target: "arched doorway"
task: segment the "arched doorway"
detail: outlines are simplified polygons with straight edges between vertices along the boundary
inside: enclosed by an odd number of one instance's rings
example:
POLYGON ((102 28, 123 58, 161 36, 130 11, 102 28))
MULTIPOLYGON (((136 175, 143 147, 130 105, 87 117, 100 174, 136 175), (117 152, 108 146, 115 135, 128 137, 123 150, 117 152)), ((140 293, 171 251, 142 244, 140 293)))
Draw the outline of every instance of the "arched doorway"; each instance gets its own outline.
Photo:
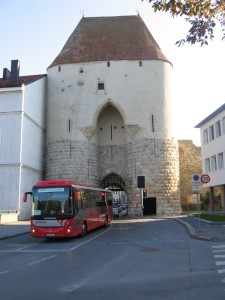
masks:
POLYGON ((109 189, 113 192, 113 212, 114 216, 121 217, 126 216, 128 213, 128 202, 126 192, 126 188, 124 180, 121 177, 114 173, 112 173, 108 175, 102 180, 101 187, 109 189))

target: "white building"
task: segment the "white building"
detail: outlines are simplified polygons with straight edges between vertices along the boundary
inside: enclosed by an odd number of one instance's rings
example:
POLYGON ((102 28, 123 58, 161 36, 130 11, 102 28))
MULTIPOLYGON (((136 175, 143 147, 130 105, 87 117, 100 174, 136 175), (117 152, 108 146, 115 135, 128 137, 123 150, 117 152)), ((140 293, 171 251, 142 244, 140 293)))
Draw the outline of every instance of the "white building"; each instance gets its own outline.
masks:
POLYGON ((216 110, 202 121, 194 127, 200 128, 201 140, 202 164, 203 173, 208 174, 210 178, 209 182, 202 186, 210 188, 210 193, 211 207, 214 208, 214 187, 221 187, 222 202, 222 206, 225 207, 225 168, 224 164, 225 152, 225 104, 224 104, 216 110))
POLYGON ((23 193, 30 190, 32 186, 40 180, 44 178, 44 150, 45 128, 45 110, 46 88, 46 75, 19 76, 19 60, 13 60, 11 66, 11 71, 4 69, 3 76, 0 80, 0 184, 0 213, 13 212, 18 214, 20 219, 29 219, 31 209, 29 204, 24 205, 22 199, 23 193))

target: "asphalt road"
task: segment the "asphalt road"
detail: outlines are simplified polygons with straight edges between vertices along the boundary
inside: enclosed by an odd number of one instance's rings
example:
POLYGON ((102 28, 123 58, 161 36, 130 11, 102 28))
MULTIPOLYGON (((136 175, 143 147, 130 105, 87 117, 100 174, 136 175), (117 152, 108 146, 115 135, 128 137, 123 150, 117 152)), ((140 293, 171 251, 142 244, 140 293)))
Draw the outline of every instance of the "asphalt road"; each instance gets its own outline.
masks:
MULTIPOLYGON (((106 229, 102 228, 89 233, 85 238, 50 240, 33 238, 28 234, 7 239, 0 241, 0 290, 1 298, 7 300, 37 300, 54 299, 93 300, 149 299, 154 300, 200 300, 225 299, 225 262, 220 265, 214 251, 225 250, 225 244, 191 239, 185 227, 173 220, 168 219, 164 220, 143 219, 141 220, 118 220, 106 229)), ((217 255, 223 255, 220 251, 217 255)))

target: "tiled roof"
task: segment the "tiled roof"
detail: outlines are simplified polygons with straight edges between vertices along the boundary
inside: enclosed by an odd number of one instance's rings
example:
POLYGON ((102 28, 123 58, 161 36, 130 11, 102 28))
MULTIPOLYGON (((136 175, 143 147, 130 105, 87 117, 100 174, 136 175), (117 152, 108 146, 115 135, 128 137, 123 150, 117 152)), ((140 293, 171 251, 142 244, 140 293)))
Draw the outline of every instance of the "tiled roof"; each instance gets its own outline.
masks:
POLYGON ((36 75, 20 76, 18 82, 18 84, 13 83, 9 80, 6 80, 2 78, 0 78, 0 88, 15 87, 19 87, 23 85, 27 85, 40 79, 43 77, 47 76, 46 74, 42 74, 40 75, 36 75))
POLYGON ((201 127, 212 119, 223 111, 225 110, 225 103, 216 110, 208 116, 198 124, 194 127, 196 128, 200 128, 201 127))
POLYGON ((83 17, 69 38, 59 54, 52 63, 50 67, 57 65, 83 62, 98 61, 129 60, 160 60, 170 62, 163 53, 140 16, 118 16, 116 17, 83 17))

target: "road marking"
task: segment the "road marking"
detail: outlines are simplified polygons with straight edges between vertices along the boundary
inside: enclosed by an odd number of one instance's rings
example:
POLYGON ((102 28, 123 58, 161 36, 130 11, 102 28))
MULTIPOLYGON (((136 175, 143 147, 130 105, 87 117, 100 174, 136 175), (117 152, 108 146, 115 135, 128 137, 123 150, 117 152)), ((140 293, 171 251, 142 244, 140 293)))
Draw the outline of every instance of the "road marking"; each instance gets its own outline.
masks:
POLYGON ((220 274, 221 274, 225 273, 225 269, 221 269, 216 271, 220 274))
POLYGON ((225 265, 225 261, 217 261, 215 262, 217 266, 221 266, 225 265))
POLYGON ((93 237, 88 240, 73 247, 68 250, 70 251, 75 250, 76 249, 93 240, 99 237, 107 232, 112 229, 112 227, 111 225, 108 229, 100 234, 98 234, 98 235, 93 237))
POLYGON ((55 255, 48 257, 35 261, 28 264, 28 265, 32 265, 31 266, 35 264, 37 264, 50 259, 57 257, 59 255, 55 255))
POLYGON ((11 272, 8 270, 6 271, 4 271, 0 272, 0 275, 5 274, 11 272))
POLYGON ((218 245, 214 246, 210 246, 214 249, 216 249, 225 248, 225 245, 218 245))
POLYGON ((27 246, 20 249, 12 250, 0 250, 0 253, 27 253, 25 252, 33 253, 31 252, 36 253, 53 252, 67 252, 72 251, 80 247, 97 238, 101 236, 106 233, 114 227, 111 225, 105 230, 101 233, 81 243, 75 243, 75 246, 72 247, 67 249, 34 249, 36 250, 29 249, 25 249, 35 245, 41 244, 41 242, 39 243, 27 246))
POLYGON ((225 255, 214 255, 214 257, 215 259, 220 258, 225 258, 225 255))
POLYGON ((213 253, 221 253, 225 252, 225 249, 221 249, 223 250, 213 250, 213 253))

